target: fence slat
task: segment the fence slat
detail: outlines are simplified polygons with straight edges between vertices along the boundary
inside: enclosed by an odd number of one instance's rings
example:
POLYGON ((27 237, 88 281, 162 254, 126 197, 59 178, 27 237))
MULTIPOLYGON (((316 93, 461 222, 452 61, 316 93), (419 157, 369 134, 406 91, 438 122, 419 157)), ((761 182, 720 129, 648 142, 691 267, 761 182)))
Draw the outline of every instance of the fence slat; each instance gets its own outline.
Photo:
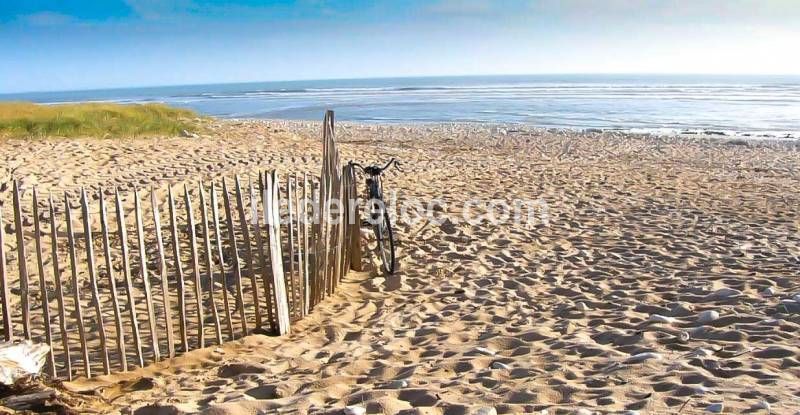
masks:
POLYGON ((105 330, 99 293, 97 282, 97 275, 91 229, 90 213, 88 199, 85 189, 81 188, 81 205, 83 220, 84 235, 85 247, 87 255, 87 266, 88 270, 90 287, 96 315, 97 331, 99 335, 100 345, 100 352, 104 374, 110 374, 110 369, 105 330))
MULTIPOLYGON (((51 224, 51 252, 55 284, 55 290, 58 306, 59 327, 61 335, 62 347, 64 352, 65 370, 67 374, 67 379, 72 381, 72 369, 70 352, 66 324, 66 313, 61 275, 59 264, 57 231, 58 227, 57 222, 52 195, 48 198, 49 211, 51 224)), ((2 231, 0 231, 0 238, 2 235, 2 231)), ((1 246, 3 241, 0 241, 1 246)))
POLYGON ((237 209, 238 215, 243 237, 245 261, 247 272, 251 282, 255 317, 255 323, 257 328, 263 328, 260 307, 260 300, 257 287, 257 282, 254 270, 253 255, 251 244, 251 240, 248 223, 246 219, 242 194, 239 177, 235 175, 235 186, 237 209))
POLYGON ((11 319, 11 312, 9 303, 10 295, 10 288, 8 284, 6 266, 5 242, 2 209, 2 205, 0 205, 0 295, 2 295, 2 312, 4 335, 5 341, 12 341, 14 337, 13 334, 13 323, 11 319))
POLYGON ((293 180, 295 184, 294 191, 294 206, 295 226, 295 251, 300 289, 298 293, 298 297, 300 304, 298 312, 301 318, 307 314, 306 307, 306 301, 305 294, 307 290, 307 281, 304 273, 303 266, 302 231, 301 223, 302 219, 300 211, 300 192, 301 184, 297 175, 293 173, 293 180))
POLYGON ((202 306, 202 288, 200 280, 199 260, 197 254, 195 225, 192 205, 187 186, 184 184, 184 195, 187 214, 187 224, 189 236, 191 259, 193 270, 193 281, 195 288, 196 310, 198 329, 198 347, 201 348, 205 347, 204 321, 202 306))
POLYGON ((268 203, 265 208, 269 210, 269 238, 272 268, 274 292, 275 298, 276 318, 278 334, 283 335, 288 333, 290 329, 290 322, 288 304, 284 278, 281 245, 279 237, 280 216, 278 199, 279 189, 279 179, 277 174, 274 170, 267 180, 267 186, 269 193, 268 203))
POLYGON ((295 264, 295 252, 294 215, 293 211, 294 207, 294 197, 293 180, 287 176, 286 192, 288 216, 287 229, 289 237, 289 257, 290 279, 292 282, 290 285, 291 289, 289 296, 291 303, 290 313, 294 313, 299 316, 301 314, 299 310, 300 307, 297 292, 303 290, 298 288, 300 281, 297 275, 295 264))
POLYGON ((179 313, 179 326, 182 351, 189 352, 187 329, 185 303, 185 279, 181 261, 180 250, 180 242, 176 217, 176 210, 171 185, 168 189, 168 196, 170 223, 172 242, 172 247, 173 257, 175 265, 177 277, 178 305, 179 313))
MULTIPOLYGON (((275 331, 276 327, 273 312, 273 302, 271 298, 270 289, 267 272, 266 259, 264 252, 265 247, 262 235, 259 215, 258 212, 258 196, 252 190, 253 185, 251 180, 250 184, 251 188, 251 203, 255 214, 253 222, 254 227, 253 231, 257 248, 257 258, 259 266, 267 309, 267 317, 269 321, 270 330, 275 331)), ((261 194, 263 200, 264 191, 262 185, 261 194)), ((263 183, 260 173, 259 174, 259 181, 263 183)))
POLYGON ((303 184, 302 207, 301 211, 302 217, 302 254, 304 281, 304 298, 303 302, 304 304, 303 311, 306 316, 310 312, 310 295, 311 291, 309 269, 309 265, 308 220, 309 220, 307 211, 308 203, 308 184, 307 175, 304 171, 303 176, 303 184))
POLYGON ((320 198, 321 194, 320 185, 317 181, 312 178, 311 183, 311 190, 313 201, 313 205, 317 207, 312 213, 314 217, 314 221, 310 229, 311 233, 310 242, 313 246, 314 250, 313 277, 313 281, 312 285, 314 289, 312 292, 312 301, 314 306, 320 302, 322 294, 322 276, 320 270, 321 245, 322 215, 322 206, 320 203, 320 198))
POLYGON ((242 327, 243 337, 249 334, 246 317, 246 312, 244 308, 242 283, 241 282, 242 276, 234 225, 231 209, 230 196, 227 187, 226 181, 223 177, 223 192, 224 206, 229 237, 229 244, 231 248, 233 256, 233 266, 237 297, 236 300, 237 309, 239 310, 242 327))
MULTIPOLYGON (((40 293, 41 297, 43 314, 45 333, 45 340, 50 348, 50 353, 47 354, 46 368, 51 377, 57 377, 54 355, 55 355, 52 342, 52 337, 49 302, 44 267, 43 253, 41 239, 41 228, 39 214, 38 192, 34 186, 33 191, 33 208, 34 230, 36 255, 39 278, 40 293)), ((2 233, 2 225, 0 222, 0 233, 2 233)))
POLYGON ((199 184, 201 216, 202 219, 207 270, 207 276, 209 283, 209 297, 210 305, 215 331, 215 338, 218 344, 222 343, 221 329, 218 312, 216 305, 215 298, 213 264, 211 241, 210 237, 209 216, 207 211, 204 187, 202 181, 199 184))
POLYGON ((116 212, 118 227, 118 234, 120 239, 122 255, 123 274, 131 322, 132 332, 138 365, 143 368, 144 362, 141 341, 134 297, 133 286, 130 265, 130 254, 128 244, 127 228, 125 222, 125 214, 124 209, 119 191, 115 189, 116 212))
POLYGON ((18 180, 13 180, 13 206, 17 245, 20 292, 20 301, 22 313, 23 333, 24 339, 30 339, 30 321, 29 290, 29 278, 27 266, 27 255, 24 240, 24 232, 21 212, 20 193, 18 180))
POLYGON ((105 265, 109 280, 112 305, 114 314, 117 344, 117 350, 122 371, 127 371, 127 363, 125 337, 124 330, 117 292, 116 281, 113 268, 113 262, 111 254, 106 206, 103 195, 103 191, 101 188, 98 192, 100 215, 100 221, 105 261, 105 265))
POLYGON ((156 197, 155 189, 151 187, 150 196, 151 194, 151 207, 153 218, 158 259, 158 264, 161 283, 161 294, 162 304, 164 311, 165 328, 167 336, 168 356, 171 358, 175 357, 174 337, 173 328, 171 304, 168 280, 168 273, 164 250, 162 228, 160 214, 156 197))
POLYGON ((222 245, 222 238, 220 228, 218 205, 218 200, 216 194, 216 184, 212 180, 211 189, 211 195, 210 199, 212 207, 212 212, 215 235, 215 241, 217 249, 217 253, 220 266, 222 289, 223 303, 225 316, 226 326, 228 333, 228 339, 234 340, 234 334, 230 309, 230 305, 228 291, 228 282, 222 245))
POLYGON ((67 227, 67 232, 69 252, 73 287, 73 297, 76 317, 78 328, 84 367, 84 373, 87 378, 91 378, 91 368, 86 340, 85 326, 83 320, 82 309, 80 301, 80 284, 78 278, 76 248, 72 226, 72 219, 70 203, 68 195, 65 192, 65 212, 67 227))
POLYGON ((336 226, 335 264, 335 270, 334 287, 337 287, 342 277, 343 249, 344 233, 344 189, 341 175, 338 179, 338 192, 339 209, 337 213, 338 219, 336 226))
POLYGON ((143 282, 146 310, 147 312, 151 346, 154 354, 154 361, 161 361, 160 354, 159 345, 157 337, 156 323, 152 298, 152 292, 149 279, 148 268, 141 205, 138 189, 134 189, 134 208, 138 245, 140 264, 140 274, 143 282))

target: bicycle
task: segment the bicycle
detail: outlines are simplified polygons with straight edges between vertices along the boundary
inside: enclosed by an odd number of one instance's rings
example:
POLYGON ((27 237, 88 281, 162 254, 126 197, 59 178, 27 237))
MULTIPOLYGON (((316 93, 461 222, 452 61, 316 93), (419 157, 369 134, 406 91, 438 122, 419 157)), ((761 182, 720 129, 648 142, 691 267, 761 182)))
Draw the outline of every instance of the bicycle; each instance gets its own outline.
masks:
POLYGON ((379 165, 373 165, 365 167, 350 160, 349 165, 354 168, 356 167, 362 170, 366 176, 366 183, 369 197, 370 213, 368 223, 372 225, 377 241, 377 250, 382 263, 383 270, 388 274, 394 274, 396 257, 395 256, 395 243, 390 218, 383 199, 382 173, 392 166, 401 171, 399 162, 393 157, 387 164, 382 167, 379 165))

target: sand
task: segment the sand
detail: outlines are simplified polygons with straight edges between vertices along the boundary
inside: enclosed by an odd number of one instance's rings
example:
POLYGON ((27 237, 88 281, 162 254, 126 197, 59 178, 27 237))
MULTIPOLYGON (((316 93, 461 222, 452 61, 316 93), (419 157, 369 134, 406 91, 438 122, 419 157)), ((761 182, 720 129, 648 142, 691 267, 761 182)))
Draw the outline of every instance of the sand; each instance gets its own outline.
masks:
MULTIPOLYGON (((384 185, 402 201, 438 198, 445 204, 434 212, 436 221, 396 224, 399 268, 395 276, 379 276, 368 253, 365 272, 348 274, 341 289, 283 337, 255 336, 208 348, 132 372, 67 383, 64 387, 102 396, 110 412, 242 414, 271 413, 404 413, 445 414, 626 412, 690 414, 711 411, 792 414, 800 410, 800 296, 800 248, 798 202, 800 147, 792 143, 723 141, 709 138, 632 136, 619 133, 576 133, 507 126, 469 125, 365 126, 339 122, 337 136, 345 160, 375 161, 397 156, 405 170, 388 174, 384 185), (468 199, 541 199, 547 204, 547 223, 464 223, 463 215, 468 199)), ((27 185, 37 184, 43 190, 106 186, 163 186, 262 167, 291 171, 318 171, 320 123, 277 121, 215 121, 202 137, 116 140, 7 140, 0 143, 2 202, 10 203, 7 178, 11 171, 27 185)), ((482 204, 469 211, 487 213, 482 204)))

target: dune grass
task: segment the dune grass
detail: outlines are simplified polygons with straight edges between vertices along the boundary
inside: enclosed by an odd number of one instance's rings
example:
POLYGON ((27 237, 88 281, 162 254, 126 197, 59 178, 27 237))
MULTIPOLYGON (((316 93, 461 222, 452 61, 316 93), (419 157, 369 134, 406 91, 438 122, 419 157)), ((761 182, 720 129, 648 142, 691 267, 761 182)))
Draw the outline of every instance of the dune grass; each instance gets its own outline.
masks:
POLYGON ((195 132, 199 131, 198 115, 192 111, 170 107, 162 104, 130 104, 90 103, 43 105, 23 102, 0 103, 0 137, 12 138, 31 137, 87 137, 110 138, 161 136, 170 136, 179 135, 184 130, 195 132))

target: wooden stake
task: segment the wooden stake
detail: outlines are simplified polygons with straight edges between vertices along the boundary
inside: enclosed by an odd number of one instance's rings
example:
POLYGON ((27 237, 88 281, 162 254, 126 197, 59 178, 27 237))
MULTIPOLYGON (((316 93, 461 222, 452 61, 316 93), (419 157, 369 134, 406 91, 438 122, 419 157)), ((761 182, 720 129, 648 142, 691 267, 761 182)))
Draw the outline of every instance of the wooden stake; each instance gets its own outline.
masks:
POLYGON ((108 275, 113 309, 115 321, 117 344, 117 350, 122 371, 127 371, 127 363, 125 339, 122 317, 119 305, 119 300, 117 294, 116 280, 114 275, 109 238, 109 233, 106 208, 102 188, 98 193, 100 213, 100 221, 105 261, 105 265, 108 275))
POLYGON ((254 270, 253 257, 249 227, 245 217, 244 205, 240 183, 238 175, 235 178, 235 185, 237 209, 238 215, 243 237, 245 259, 245 263, 247 268, 247 273, 250 277, 253 297, 253 305, 256 322, 256 327, 262 328, 262 320, 260 308, 260 304, 256 278, 254 270))
MULTIPOLYGON (((267 314, 271 331, 275 331, 276 327, 273 312, 273 306, 270 294, 270 290, 267 273, 266 258, 264 251, 265 247, 260 226, 260 221, 257 206, 258 200, 258 196, 254 194, 252 181, 250 182, 251 192, 251 201, 255 215, 253 218, 254 226, 253 234, 254 233, 260 272, 262 278, 262 282, 267 308, 267 314)), ((262 189, 262 198, 263 196, 263 187, 262 189)))
POLYGON ((295 252, 294 217, 293 208, 294 210, 294 198, 293 181, 287 176, 287 186, 286 191, 288 218, 287 228, 289 237, 289 249, 290 287, 289 298, 291 302, 290 314, 294 313, 299 316, 302 314, 299 310, 300 306, 297 296, 298 286, 301 283, 297 277, 295 266, 295 252))
MULTIPOLYGON (((67 379, 72 381, 72 369, 71 360, 66 323, 66 310, 65 310, 63 289, 59 264, 57 229, 58 228, 52 195, 49 196, 49 210, 51 225, 51 251, 54 275, 55 283, 55 292, 58 304, 58 308, 59 326, 61 334, 62 346, 64 351, 65 367, 67 374, 67 379)), ((2 238, 2 233, 0 230, 0 238, 2 238)), ((1 246, 3 241, 0 241, 1 246)))
POLYGON ((24 339, 30 339, 30 324, 29 287, 29 278, 27 266, 27 258, 26 249, 24 241, 24 233, 21 212, 20 193, 18 180, 13 180, 13 204, 15 225, 17 244, 20 290, 20 297, 22 313, 23 335, 24 339))
POLYGON ((88 270, 90 287, 96 315, 97 328, 94 328, 98 331, 100 343, 100 352, 103 366, 104 374, 110 374, 109 356, 108 357, 106 336, 99 293, 97 282, 97 273, 94 254, 88 199, 85 189, 81 188, 81 202, 83 221, 85 247, 87 254, 87 266, 88 270))
POLYGON ((154 361, 160 361, 161 359, 157 336, 156 323, 152 298, 152 294, 150 285, 146 252, 145 238, 143 224, 141 204, 138 189, 134 189, 135 215, 140 263, 140 273, 142 278, 146 304, 150 334, 151 345, 154 355, 154 361))
POLYGON ((229 193, 227 187, 226 181, 223 177, 223 193, 224 205, 229 237, 229 242, 233 255, 233 263, 234 277, 236 281, 237 298, 236 299, 242 325, 243 336, 247 336, 249 333, 247 325, 246 314, 243 301, 243 293, 241 281, 242 276, 238 253, 237 240, 236 242, 234 223, 232 217, 231 207, 229 193))
POLYGON ((304 171, 303 176, 303 199, 302 212, 303 222, 302 226, 303 234, 303 250, 302 248, 303 257, 305 289, 304 294, 304 313, 308 314, 310 310, 312 289, 309 262, 309 229, 308 222, 309 218, 308 213, 308 180, 307 175, 304 171))
POLYGON ((196 244, 196 234, 194 226, 194 219, 193 210, 190 197, 188 192, 188 188, 184 184, 184 194, 187 213, 188 230, 189 234, 191 258, 193 269, 193 282, 195 286, 195 290, 198 331, 198 340, 199 348, 205 348, 205 340, 203 320, 204 320, 202 306, 202 289, 200 281, 200 276, 199 263, 196 244))
POLYGON ((295 242, 296 240, 295 252, 297 264, 298 278, 300 289, 298 293, 298 296, 300 304, 298 312, 301 317, 303 317, 307 314, 305 294, 307 290, 307 280, 303 268, 304 264, 303 260, 302 237, 302 220, 300 204, 300 189, 301 185, 298 177, 295 173, 293 176, 293 180, 295 184, 294 193, 294 205, 296 221, 295 232, 295 242))
POLYGON ((216 307, 214 291, 214 280, 212 250, 210 235, 209 219, 206 206, 205 193, 202 181, 199 184, 201 215, 203 227, 207 270, 207 276, 209 283, 209 292, 211 312, 215 330, 215 337, 218 345, 222 343, 221 329, 218 312, 216 307))
POLYGON ((173 259, 174 259, 177 277, 178 304, 179 312, 179 327, 181 339, 181 347, 184 352, 189 352, 188 342, 186 316, 185 303, 185 286, 184 273, 182 268, 180 250, 180 242, 177 224, 175 205, 171 185, 168 189, 168 197, 172 244, 173 259))
POLYGON ((118 233, 121 243, 123 273, 128 304, 130 315, 134 345, 136 352, 137 362, 140 367, 144 367, 144 362, 140 335, 138 321, 136 313, 136 303, 134 299, 133 285, 130 267, 130 256, 128 244, 127 228, 125 222, 125 215, 119 191, 115 188, 116 213, 118 225, 118 233))
MULTIPOLYGON (((45 330, 45 339, 47 344, 50 348, 46 362, 46 368, 50 376, 54 378, 57 377, 54 357, 55 353, 53 347, 48 295, 44 270, 44 266, 43 253, 41 241, 41 232, 38 201, 38 193, 35 187, 33 189, 33 211, 34 221, 35 243, 40 289, 45 330)), ((0 233, 2 233, 2 225, 0 222, 0 233)))
POLYGON ((288 304, 285 286, 282 257, 281 244, 279 237, 280 216, 278 199, 279 185, 277 173, 273 171, 271 176, 268 177, 267 186, 269 192, 268 203, 265 208, 268 210, 270 247, 274 293, 275 297, 274 302, 276 310, 276 319, 278 327, 278 334, 283 335, 288 334, 290 330, 290 322, 288 304))
POLYGON ((2 295, 2 312, 4 335, 5 340, 9 342, 14 339, 13 330, 13 324, 11 318, 11 311, 9 303, 10 293, 10 288, 8 284, 6 266, 5 243, 4 236, 2 212, 2 205, 0 205, 0 295, 2 295))
POLYGON ((150 196, 151 194, 151 207, 154 224, 157 249, 159 271, 161 282, 161 292, 162 304, 164 311, 165 327, 167 336, 168 356, 171 358, 175 357, 173 325, 171 314, 171 303, 169 291, 168 273, 165 255, 159 209, 155 189, 151 187, 150 196))
POLYGON ((232 320, 230 312, 230 305, 228 293, 228 283, 222 245, 222 238, 220 230, 218 204, 216 192, 215 182, 212 182, 211 189, 211 200, 213 221, 215 233, 215 240, 220 267, 222 287, 223 303, 226 322, 226 326, 228 334, 228 339, 233 340, 234 338, 234 333, 232 324, 232 320))
POLYGON ((87 378, 91 378, 91 372, 88 349, 86 342, 86 336, 82 313, 82 309, 80 301, 80 285, 78 279, 76 248, 74 239, 74 235, 72 227, 71 212, 68 195, 65 192, 65 212, 67 227, 67 232, 73 287, 73 297, 83 359, 84 367, 84 373, 87 378))

